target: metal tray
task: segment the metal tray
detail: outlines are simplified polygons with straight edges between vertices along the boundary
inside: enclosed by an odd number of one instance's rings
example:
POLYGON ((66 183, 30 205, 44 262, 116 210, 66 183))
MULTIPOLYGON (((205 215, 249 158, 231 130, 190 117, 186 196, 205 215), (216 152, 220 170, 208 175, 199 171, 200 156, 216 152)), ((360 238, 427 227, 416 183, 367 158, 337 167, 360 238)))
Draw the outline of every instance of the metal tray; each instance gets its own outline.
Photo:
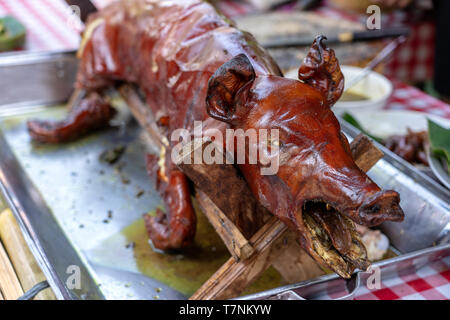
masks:
MULTIPOLYGON (((145 136, 136 124, 128 124, 125 129, 114 129, 92 135, 76 143, 54 147, 41 147, 30 142, 24 123, 27 117, 62 116, 61 108, 47 107, 65 102, 72 90, 77 64, 73 51, 50 53, 22 53, 0 56, 0 85, 2 89, 0 100, 0 190, 19 222, 26 240, 59 299, 185 299, 186 293, 144 274, 136 259, 136 252, 122 231, 135 223, 142 215, 160 204, 160 200, 145 172, 144 155, 146 148, 145 136), (119 171, 98 161, 99 153, 118 144, 125 144, 127 148, 122 160, 127 164, 119 171), (139 190, 145 190, 145 196, 137 197, 139 190), (80 283, 74 281, 73 275, 80 275, 80 283)), ((382 275, 386 277, 403 268, 418 268, 427 262, 450 254, 449 234, 450 216, 449 191, 385 149, 386 156, 368 173, 381 187, 396 189, 401 195, 403 208, 407 219, 401 224, 385 223, 382 227, 400 256, 374 264, 382 269, 382 275)), ((243 297, 245 299, 317 298, 325 287, 347 290, 350 298, 366 275, 357 272, 349 282, 330 275, 298 284, 281 287, 243 297)), ((212 263, 220 264, 219 250, 211 245, 200 249, 211 250, 212 263)), ((344 132, 351 138, 359 132, 343 122, 344 132)), ((183 255, 177 254, 172 259, 184 259, 183 255)))

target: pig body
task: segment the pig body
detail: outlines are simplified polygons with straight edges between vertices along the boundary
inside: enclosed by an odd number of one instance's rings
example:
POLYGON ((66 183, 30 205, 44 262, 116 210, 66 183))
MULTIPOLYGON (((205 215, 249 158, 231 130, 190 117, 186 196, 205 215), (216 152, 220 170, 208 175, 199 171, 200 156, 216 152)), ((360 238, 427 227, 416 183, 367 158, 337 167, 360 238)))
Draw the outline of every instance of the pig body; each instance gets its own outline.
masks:
MULTIPOLYGON (((193 129, 194 121, 213 120, 207 113, 206 104, 206 96, 209 79, 219 67, 237 55, 244 54, 248 57, 258 75, 281 75, 279 68, 265 50, 261 48, 250 34, 238 30, 227 21, 210 5, 199 0, 171 1, 132 0, 118 2, 90 17, 86 33, 91 34, 79 50, 81 62, 76 85, 81 88, 100 89, 109 86, 116 80, 124 80, 131 83, 137 83, 146 96, 146 101, 158 121, 162 117, 168 117, 169 132, 179 128, 193 129)), ((219 122, 210 126, 222 127, 223 123, 219 122)))

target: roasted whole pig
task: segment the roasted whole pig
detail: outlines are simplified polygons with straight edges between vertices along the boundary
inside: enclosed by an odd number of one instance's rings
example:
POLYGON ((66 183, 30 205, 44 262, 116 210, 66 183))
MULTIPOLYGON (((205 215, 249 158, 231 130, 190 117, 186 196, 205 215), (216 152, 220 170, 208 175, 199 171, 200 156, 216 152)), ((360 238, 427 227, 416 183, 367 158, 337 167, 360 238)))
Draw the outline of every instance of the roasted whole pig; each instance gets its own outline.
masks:
MULTIPOLYGON (((120 82, 135 83, 145 95, 147 103, 168 141, 171 132, 179 128, 193 129, 195 120, 201 120, 205 128, 227 129, 280 129, 279 149, 280 161, 278 173, 271 175, 261 175, 260 164, 240 164, 239 168, 258 201, 298 234, 299 240, 305 250, 322 265, 330 267, 341 276, 349 278, 355 267, 366 269, 369 265, 366 252, 353 223, 373 227, 385 221, 402 221, 404 216, 399 204, 399 195, 393 191, 383 191, 353 162, 348 141, 340 130, 340 125, 330 108, 342 94, 344 80, 333 50, 325 46, 323 37, 317 37, 299 71, 299 80, 285 79, 274 61, 250 34, 240 31, 209 4, 198 0, 175 0, 169 1, 129 0, 115 3, 90 17, 79 52, 80 64, 76 86, 89 92, 86 99, 99 99, 95 94, 120 82)), ((148 156, 148 170, 156 172, 159 189, 165 201, 165 212, 159 210, 156 217, 145 217, 149 236, 155 247, 163 250, 181 248, 193 242, 197 220, 190 199, 188 179, 166 156, 173 146, 169 142, 162 150, 162 159, 148 156)), ((73 108, 66 120, 55 124, 37 120, 27 122, 31 137, 42 142, 62 142, 70 140, 93 129, 102 128, 114 113, 100 100, 96 105, 85 102, 85 107, 73 108)))

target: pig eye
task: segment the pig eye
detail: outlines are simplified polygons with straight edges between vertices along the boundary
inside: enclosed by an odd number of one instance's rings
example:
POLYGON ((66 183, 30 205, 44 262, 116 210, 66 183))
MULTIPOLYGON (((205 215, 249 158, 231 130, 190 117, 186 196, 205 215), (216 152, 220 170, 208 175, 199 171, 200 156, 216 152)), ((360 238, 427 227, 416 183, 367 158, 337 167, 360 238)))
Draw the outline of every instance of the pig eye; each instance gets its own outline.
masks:
POLYGON ((270 140, 268 141, 270 146, 280 148, 283 146, 283 142, 282 141, 278 139, 273 139, 275 140, 270 140))

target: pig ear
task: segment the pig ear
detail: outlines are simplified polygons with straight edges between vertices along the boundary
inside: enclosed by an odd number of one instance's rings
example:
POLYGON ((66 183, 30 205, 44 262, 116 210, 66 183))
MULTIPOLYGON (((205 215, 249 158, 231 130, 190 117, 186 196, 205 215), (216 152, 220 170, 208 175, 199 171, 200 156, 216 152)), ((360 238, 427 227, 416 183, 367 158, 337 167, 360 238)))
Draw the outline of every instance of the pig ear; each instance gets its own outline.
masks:
POLYGON ((327 38, 323 36, 317 36, 312 45, 307 56, 304 61, 299 70, 299 80, 300 80, 321 92, 329 107, 330 107, 339 99, 343 92, 344 86, 344 77, 340 69, 338 61, 333 50, 327 47, 323 42, 327 38))
POLYGON ((249 88, 248 84, 252 82, 255 78, 255 72, 249 60, 245 54, 240 54, 224 64, 219 68, 209 80, 206 102, 208 114, 212 117, 221 121, 230 123, 236 108, 235 103, 238 95, 243 87, 249 88))

